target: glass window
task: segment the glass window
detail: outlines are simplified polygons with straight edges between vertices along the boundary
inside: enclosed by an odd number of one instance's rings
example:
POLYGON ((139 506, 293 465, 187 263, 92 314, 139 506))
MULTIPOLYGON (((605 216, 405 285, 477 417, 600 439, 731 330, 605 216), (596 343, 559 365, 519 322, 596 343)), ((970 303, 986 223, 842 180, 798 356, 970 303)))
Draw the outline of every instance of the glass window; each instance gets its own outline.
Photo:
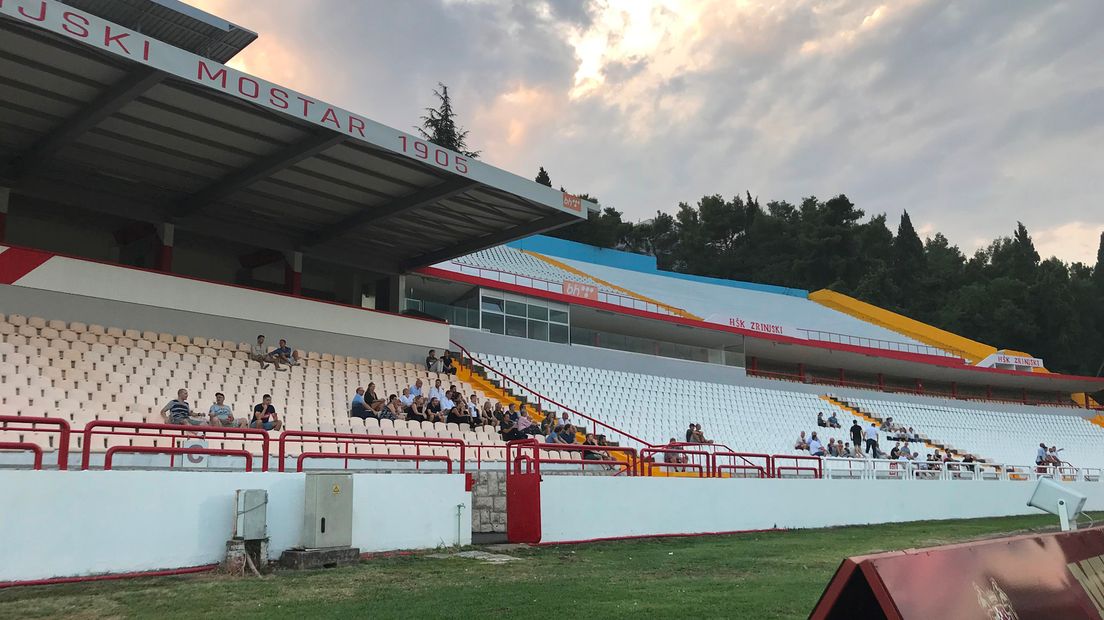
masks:
POLYGON ((530 339, 546 341, 548 340, 549 332, 549 324, 543 321, 529 320, 528 323, 528 336, 530 339))
POLYGON ((568 312, 554 309, 549 309, 549 317, 548 317, 551 322, 556 322, 565 324, 568 323, 568 312))
POLYGON ((523 317, 526 317, 526 304, 512 301, 506 301, 505 306, 506 314, 523 317))
POLYGON ((482 309, 486 311, 501 313, 504 311, 503 300, 501 299, 489 297, 482 297, 482 309))
POLYGON ((523 337, 527 337, 527 323, 525 318, 509 317, 506 317, 506 335, 523 337))
POLYGON ((547 321, 549 312, 548 308, 542 306, 528 305, 528 317, 531 319, 537 319, 547 321))
POLYGON ((493 333, 500 334, 504 334, 504 315, 485 312, 482 315, 482 329, 486 330, 493 333))
POLYGON ((568 343, 569 334, 567 325, 559 325, 554 323, 549 325, 549 341, 564 344, 568 343))

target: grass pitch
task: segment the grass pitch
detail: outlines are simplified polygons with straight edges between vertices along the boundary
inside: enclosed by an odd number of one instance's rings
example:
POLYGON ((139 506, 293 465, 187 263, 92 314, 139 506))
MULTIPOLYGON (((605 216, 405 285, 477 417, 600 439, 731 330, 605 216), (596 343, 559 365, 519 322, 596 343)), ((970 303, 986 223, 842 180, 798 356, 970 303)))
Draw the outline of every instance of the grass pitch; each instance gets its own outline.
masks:
POLYGON ((211 574, 0 590, 0 618, 66 617, 71 618, 136 617, 179 618, 212 617, 257 618, 590 618, 806 618, 843 557, 938 544, 1053 527, 1054 517, 1040 516, 910 523, 692 538, 675 538, 516 549, 502 552, 522 559, 500 565, 459 558, 436 559, 424 554, 370 559, 355 567, 298 573, 280 572, 260 578, 233 578, 211 574))

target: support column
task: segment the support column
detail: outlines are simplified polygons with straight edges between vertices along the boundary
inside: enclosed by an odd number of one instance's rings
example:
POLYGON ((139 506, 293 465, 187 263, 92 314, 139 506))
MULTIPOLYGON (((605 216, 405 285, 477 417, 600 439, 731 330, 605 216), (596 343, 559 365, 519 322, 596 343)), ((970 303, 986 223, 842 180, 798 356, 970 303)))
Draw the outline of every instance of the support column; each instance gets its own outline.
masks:
POLYGON ((957 399, 958 397, 957 382, 952 382, 951 384, 952 394, 952 398, 953 398, 957 399))
POLYGON ((846 377, 844 368, 841 367, 839 370, 839 384, 841 387, 845 385, 846 381, 846 377))
POLYGON ((8 216, 10 196, 11 192, 10 188, 4 187, 0 187, 0 242, 7 241, 6 230, 6 221, 8 216))
POLYGON ((402 303, 405 296, 406 282, 404 275, 395 275, 377 279, 375 287, 375 309, 380 310, 397 313, 402 312, 402 303))
POLYGON ((297 296, 301 295, 301 283, 303 254, 297 251, 288 253, 285 257, 285 291, 290 294, 297 296))
POLYGON ((884 374, 882 373, 878 373, 877 378, 878 378, 878 382, 879 390, 881 391, 885 391, 885 385, 884 374))
POLYGON ((156 263, 156 269, 165 272, 171 272, 172 268, 175 226, 169 223, 164 223, 159 225, 157 232, 159 239, 159 245, 156 263))
POLYGON ((805 364, 800 362, 798 365, 798 371, 799 381, 804 383, 806 379, 805 364))

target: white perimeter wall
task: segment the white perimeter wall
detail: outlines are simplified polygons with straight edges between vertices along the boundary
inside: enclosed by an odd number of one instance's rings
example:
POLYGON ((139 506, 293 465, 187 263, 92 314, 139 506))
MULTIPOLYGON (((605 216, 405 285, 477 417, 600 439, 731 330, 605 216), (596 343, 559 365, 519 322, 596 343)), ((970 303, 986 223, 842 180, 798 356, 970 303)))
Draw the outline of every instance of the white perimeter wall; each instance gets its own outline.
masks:
MULTIPOLYGON (((1042 513, 1025 505, 1034 488, 1035 482, 986 481, 787 480, 588 477, 584 476, 544 476, 541 485, 542 543, 667 534, 686 534, 782 528, 805 528, 942 519, 973 518, 1042 513)), ((1069 487, 1089 496, 1085 510, 1104 510, 1104 482, 1090 483, 1068 483, 1069 487)))
MULTIPOLYGON (((275 560, 282 551, 301 544, 305 473, 271 473, 130 471, 0 471, 0 582, 189 567, 220 562, 225 554, 225 543, 233 533, 235 490, 258 488, 268 489, 267 517, 271 555, 275 560)), ((471 500, 462 474, 390 474, 354 474, 353 546, 369 552, 471 544, 471 500)))

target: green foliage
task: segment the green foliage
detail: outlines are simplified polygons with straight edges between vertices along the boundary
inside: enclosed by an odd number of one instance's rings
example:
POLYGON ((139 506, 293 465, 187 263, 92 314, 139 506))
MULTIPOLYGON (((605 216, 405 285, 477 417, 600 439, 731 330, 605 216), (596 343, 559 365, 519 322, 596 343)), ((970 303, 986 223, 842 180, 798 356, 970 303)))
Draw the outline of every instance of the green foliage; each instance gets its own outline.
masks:
POLYGON ((539 184, 544 185, 548 187, 552 187, 551 179, 546 170, 541 166, 537 175, 535 178, 535 182, 539 184))
POLYGON ((1094 268, 1083 264, 1067 265, 1054 257, 1042 261, 1025 226, 1019 222, 1009 237, 1000 237, 968 258, 940 232, 922 242, 907 212, 902 214, 895 234, 889 229, 884 213, 863 221, 864 213, 842 194, 825 201, 808 196, 798 206, 782 201, 770 202, 764 207, 749 194, 727 198, 720 195, 703 196, 696 204, 680 203, 674 215, 658 212, 655 218, 638 223, 624 222, 621 213, 609 206, 580 223, 552 234, 601 247, 623 249, 655 256, 660 269, 700 275, 810 289, 829 288, 1000 348, 1026 351, 1043 358, 1051 370, 1095 376, 1104 360, 1104 232, 1094 268))
POLYGON ((422 138, 440 146, 450 149, 471 158, 479 157, 479 151, 468 151, 466 141, 469 132, 458 125, 456 119, 457 115, 453 109, 451 99, 446 85, 439 83, 439 89, 432 92, 440 101, 436 108, 425 108, 426 114, 420 117, 423 126, 416 127, 422 138))

